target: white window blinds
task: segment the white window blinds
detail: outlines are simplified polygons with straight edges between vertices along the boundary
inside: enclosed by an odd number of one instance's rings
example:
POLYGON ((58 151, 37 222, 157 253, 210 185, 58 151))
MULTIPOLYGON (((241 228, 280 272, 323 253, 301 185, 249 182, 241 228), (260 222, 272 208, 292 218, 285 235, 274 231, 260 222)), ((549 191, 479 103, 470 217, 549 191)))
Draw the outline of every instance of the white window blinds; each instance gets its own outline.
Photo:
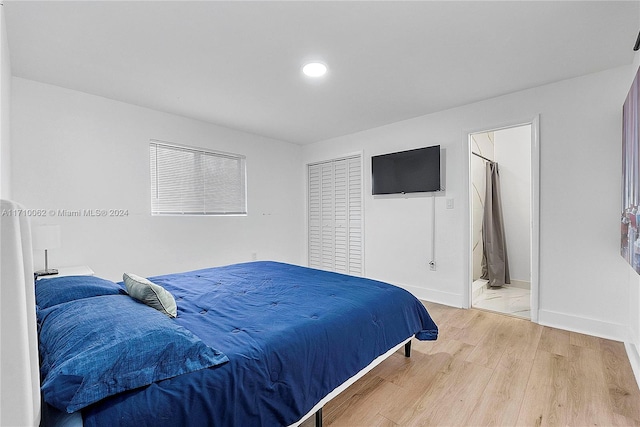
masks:
POLYGON ((245 156, 213 152, 202 149, 184 147, 151 140, 149 147, 151 180, 151 215, 230 215, 247 213, 246 192, 246 177, 245 156))

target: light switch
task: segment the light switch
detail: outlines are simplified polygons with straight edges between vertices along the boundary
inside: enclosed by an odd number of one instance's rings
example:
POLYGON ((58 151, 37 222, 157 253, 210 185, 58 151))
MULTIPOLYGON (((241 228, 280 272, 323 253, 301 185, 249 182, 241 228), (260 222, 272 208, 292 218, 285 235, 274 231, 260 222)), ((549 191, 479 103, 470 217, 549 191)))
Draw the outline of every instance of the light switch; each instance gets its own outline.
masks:
POLYGON ((446 208, 449 209, 453 209, 454 207, 454 199, 452 198, 447 198, 446 201, 446 208))

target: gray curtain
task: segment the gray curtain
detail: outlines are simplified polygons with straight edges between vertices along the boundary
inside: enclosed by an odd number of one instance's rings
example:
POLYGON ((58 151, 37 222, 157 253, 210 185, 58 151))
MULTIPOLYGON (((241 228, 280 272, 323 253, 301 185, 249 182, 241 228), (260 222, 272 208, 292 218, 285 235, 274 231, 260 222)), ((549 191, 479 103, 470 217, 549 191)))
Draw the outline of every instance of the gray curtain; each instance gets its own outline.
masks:
POLYGON ((483 240, 482 274, 481 278, 489 281, 488 286, 493 287, 499 287, 510 283, 510 279, 502 209, 498 164, 493 162, 487 162, 486 167, 486 191, 482 234, 483 240))

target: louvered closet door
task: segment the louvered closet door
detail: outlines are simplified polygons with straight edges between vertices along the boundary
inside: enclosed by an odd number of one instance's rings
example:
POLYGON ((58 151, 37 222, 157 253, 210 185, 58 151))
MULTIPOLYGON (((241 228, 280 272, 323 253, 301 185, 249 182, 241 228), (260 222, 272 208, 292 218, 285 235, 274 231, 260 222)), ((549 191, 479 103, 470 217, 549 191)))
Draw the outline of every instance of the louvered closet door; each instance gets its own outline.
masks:
POLYGON ((362 211, 361 178, 361 161, 359 156, 353 158, 341 159, 309 166, 308 184, 309 202, 309 266, 326 270, 358 275, 362 275, 362 211))
POLYGON ((348 201, 348 263, 349 267, 348 272, 354 275, 363 275, 363 249, 362 226, 363 209, 362 202, 362 169, 360 157, 354 158, 348 160, 348 192, 349 196, 348 201))
POLYGON ((308 260, 309 267, 318 268, 322 268, 322 257, 321 244, 322 244, 321 229, 321 165, 310 165, 308 169, 308 260))
POLYGON ((334 161, 334 213, 333 211, 335 228, 333 234, 334 242, 334 266, 333 271, 344 273, 348 273, 348 177, 347 179, 348 167, 347 160, 334 161))

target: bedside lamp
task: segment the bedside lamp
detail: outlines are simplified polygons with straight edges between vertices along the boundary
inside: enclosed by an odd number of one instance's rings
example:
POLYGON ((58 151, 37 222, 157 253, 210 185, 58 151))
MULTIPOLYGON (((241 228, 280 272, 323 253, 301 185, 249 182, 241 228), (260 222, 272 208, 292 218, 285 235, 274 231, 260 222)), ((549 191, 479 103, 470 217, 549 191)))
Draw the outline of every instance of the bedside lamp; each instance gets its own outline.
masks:
POLYGON ((43 226, 35 226, 33 229, 33 250, 44 250, 45 256, 45 269, 34 272, 36 276, 40 276, 53 275, 58 273, 58 269, 48 269, 48 250, 59 248, 61 245, 61 240, 60 225, 45 225, 43 226))

